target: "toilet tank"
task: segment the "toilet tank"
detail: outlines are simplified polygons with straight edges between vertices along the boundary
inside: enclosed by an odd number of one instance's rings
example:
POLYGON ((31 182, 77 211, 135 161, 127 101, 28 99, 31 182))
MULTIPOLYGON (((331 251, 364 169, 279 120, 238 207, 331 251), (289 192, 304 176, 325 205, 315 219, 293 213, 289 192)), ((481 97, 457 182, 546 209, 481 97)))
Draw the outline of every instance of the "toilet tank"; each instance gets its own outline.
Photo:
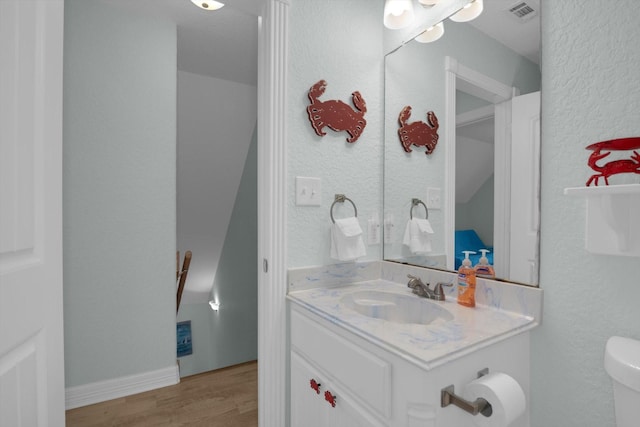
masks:
POLYGON ((638 416, 637 409, 640 405, 640 341, 629 338, 614 336, 609 339, 606 345, 604 363, 606 372, 610 375, 613 380, 614 397, 617 427, 638 427, 638 416))

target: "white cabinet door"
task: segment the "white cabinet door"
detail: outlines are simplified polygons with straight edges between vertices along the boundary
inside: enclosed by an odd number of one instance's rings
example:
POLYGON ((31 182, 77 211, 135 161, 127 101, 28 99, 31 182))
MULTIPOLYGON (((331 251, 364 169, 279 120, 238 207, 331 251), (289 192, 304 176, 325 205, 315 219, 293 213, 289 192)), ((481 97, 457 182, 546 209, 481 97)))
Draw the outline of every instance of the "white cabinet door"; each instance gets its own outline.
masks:
POLYGON ((1 0, 0 5, 0 427, 63 426, 65 422, 64 403, 64 384, 62 294, 62 86, 63 0, 1 0))
POLYGON ((351 396, 347 394, 325 377, 299 354, 291 352, 291 427, 368 427, 377 426, 382 427, 383 425, 374 419, 356 404, 351 396), (336 401, 333 407, 324 395, 329 392, 336 401), (311 385, 312 380, 319 384, 318 391, 314 390, 311 385))
POLYGON ((291 427, 302 426, 310 427, 326 425, 326 415, 323 418, 322 413, 326 414, 328 408, 324 406, 323 387, 326 387, 325 381, 322 379, 308 367, 296 353, 292 353, 291 362, 291 427), (318 392, 311 388, 311 380, 318 382, 319 386, 318 392))

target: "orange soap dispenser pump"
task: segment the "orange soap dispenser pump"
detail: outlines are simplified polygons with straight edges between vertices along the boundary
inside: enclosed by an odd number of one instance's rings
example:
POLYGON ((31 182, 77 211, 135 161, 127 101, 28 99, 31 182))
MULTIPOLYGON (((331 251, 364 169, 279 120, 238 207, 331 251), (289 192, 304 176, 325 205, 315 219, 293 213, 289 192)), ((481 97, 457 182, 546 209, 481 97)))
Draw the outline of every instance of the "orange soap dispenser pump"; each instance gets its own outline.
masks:
POLYGON ((469 251, 463 251, 465 257, 458 271, 458 295, 457 300, 458 304, 469 307, 475 307, 475 299, 476 277, 475 271, 471 265, 471 262, 469 258, 469 254, 475 254, 475 252, 469 251))
POLYGON ((487 256, 485 255, 490 251, 486 249, 480 249, 481 256, 478 263, 474 267, 475 272, 477 277, 491 278, 495 278, 495 272, 493 266, 489 265, 487 256))

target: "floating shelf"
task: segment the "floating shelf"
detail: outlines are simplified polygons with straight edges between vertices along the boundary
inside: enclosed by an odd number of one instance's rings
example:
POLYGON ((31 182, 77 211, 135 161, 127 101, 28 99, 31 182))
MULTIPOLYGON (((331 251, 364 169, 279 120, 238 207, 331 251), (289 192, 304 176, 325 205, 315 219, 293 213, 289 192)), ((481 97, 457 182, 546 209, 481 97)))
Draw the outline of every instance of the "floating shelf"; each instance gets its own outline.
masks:
POLYGON ((640 184, 626 184, 595 187, 587 187, 567 188, 563 191, 565 195, 583 197, 587 199, 587 213, 586 218, 585 243, 587 251, 599 254, 630 256, 640 256, 640 184))

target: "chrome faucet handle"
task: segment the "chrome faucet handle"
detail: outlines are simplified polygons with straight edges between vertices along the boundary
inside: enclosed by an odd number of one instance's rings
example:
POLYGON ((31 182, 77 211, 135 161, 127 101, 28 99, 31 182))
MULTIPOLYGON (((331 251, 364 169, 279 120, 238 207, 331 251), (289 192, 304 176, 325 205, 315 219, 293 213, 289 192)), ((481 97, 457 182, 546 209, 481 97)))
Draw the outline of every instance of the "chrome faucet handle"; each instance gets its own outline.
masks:
POLYGON ((443 296, 444 298, 444 293, 443 286, 450 287, 454 286, 453 285, 453 283, 449 283, 439 282, 435 285, 434 290, 434 292, 436 296, 443 296))
POLYGON ((414 288, 417 286, 425 286, 421 279, 417 277, 410 274, 407 274, 407 277, 410 279, 408 283, 408 287, 413 288, 414 288))
POLYGON ((424 297, 431 299, 435 299, 435 294, 433 290, 429 287, 429 283, 424 284, 420 278, 408 274, 407 277, 410 279, 407 285, 410 289, 411 288, 413 293, 419 296, 424 297))

